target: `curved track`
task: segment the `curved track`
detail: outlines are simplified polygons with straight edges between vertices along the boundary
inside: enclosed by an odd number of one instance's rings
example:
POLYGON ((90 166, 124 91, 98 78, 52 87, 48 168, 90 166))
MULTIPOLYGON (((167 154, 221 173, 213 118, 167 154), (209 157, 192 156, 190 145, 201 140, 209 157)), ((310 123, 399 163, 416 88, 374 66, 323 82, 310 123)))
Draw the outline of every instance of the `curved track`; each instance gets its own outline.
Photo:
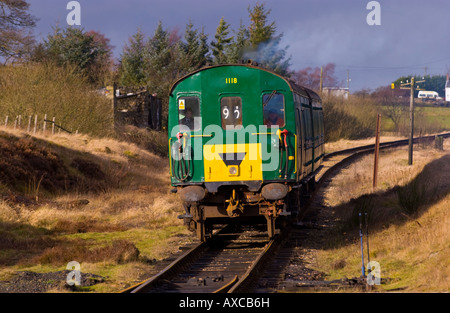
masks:
MULTIPOLYGON (((122 291, 122 293, 221 293, 227 292, 232 293, 240 293, 254 290, 253 285, 264 272, 265 265, 279 247, 284 237, 288 235, 288 230, 276 236, 274 240, 268 241, 264 226, 263 230, 255 228, 249 228, 239 231, 227 229, 220 231, 208 241, 198 244, 186 252, 155 276, 134 286, 122 291)), ((373 152, 375 145, 369 145, 334 152, 326 155, 323 166, 316 176, 317 187, 319 187, 338 170, 352 162, 357 158, 365 154, 373 152)), ((400 140, 380 144, 380 150, 407 145, 409 140, 400 140)), ((414 139, 414 143, 434 140, 434 135, 414 139)), ((450 133, 438 134, 445 138, 450 137, 450 133)), ((282 267, 278 266, 278 272, 272 275, 277 276, 284 274, 278 273, 282 267)), ((282 253, 289 254, 286 250, 281 250, 282 253)))
POLYGON ((200 243, 178 258, 158 274, 146 281, 122 291, 132 293, 222 293, 230 291, 242 290, 242 283, 253 276, 252 273, 257 265, 271 252, 276 240, 268 240, 264 230, 253 227, 235 232, 228 230, 220 232, 207 242, 200 243))

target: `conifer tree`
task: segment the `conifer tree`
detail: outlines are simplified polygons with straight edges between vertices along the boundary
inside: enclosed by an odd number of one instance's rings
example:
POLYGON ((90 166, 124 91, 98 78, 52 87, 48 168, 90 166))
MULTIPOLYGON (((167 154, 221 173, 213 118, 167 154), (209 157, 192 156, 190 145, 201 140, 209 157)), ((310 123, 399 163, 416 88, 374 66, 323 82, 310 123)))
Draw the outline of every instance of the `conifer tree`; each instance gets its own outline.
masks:
POLYGON ((226 52, 227 59, 228 63, 235 63, 233 64, 239 63, 242 61, 245 49, 249 46, 249 32, 247 28, 240 20, 240 26, 238 30, 235 34, 233 42, 227 47, 226 52))
POLYGON ((140 86, 146 83, 146 76, 145 72, 146 66, 146 53, 145 37, 141 29, 138 29, 137 33, 130 37, 128 42, 123 49, 123 52, 120 59, 120 78, 121 84, 131 86, 140 86))
POLYGON ((283 35, 282 34, 275 36, 276 29, 275 22, 268 24, 268 16, 271 11, 264 8, 264 4, 257 3, 251 10, 250 5, 248 9, 250 16, 251 24, 249 28, 249 35, 250 49, 245 53, 244 58, 249 58, 255 60, 263 66, 280 74, 286 76, 290 76, 289 65, 290 67, 290 58, 286 59, 286 50, 288 47, 281 49, 278 47, 281 41, 283 35))
POLYGON ((149 38, 147 52, 148 50, 148 63, 150 70, 157 71, 159 70, 164 71, 169 65, 171 61, 171 48, 169 42, 169 33, 163 29, 161 20, 158 25, 152 38, 149 38))
POLYGON ((207 34, 205 34, 203 28, 201 32, 194 28, 194 24, 190 21, 186 26, 185 34, 184 36, 185 42, 181 42, 181 51, 183 55, 182 58, 183 67, 186 72, 190 72, 198 69, 206 65, 210 61, 209 52, 209 46, 207 42, 207 34))
POLYGON ((211 42, 212 52, 214 57, 213 64, 222 64, 227 63, 228 59, 226 54, 229 49, 234 36, 228 37, 229 33, 229 25, 224 19, 224 17, 222 17, 216 30, 215 40, 211 42))
POLYGON ((252 48, 256 48, 262 43, 269 41, 275 33, 276 29, 275 22, 273 22, 268 25, 267 24, 268 15, 270 14, 271 10, 267 10, 264 8, 264 4, 257 3, 252 9, 248 6, 248 10, 250 17, 251 24, 249 28, 249 38, 252 48))
POLYGON ((160 21, 153 35, 148 41, 147 48, 148 54, 146 58, 147 62, 146 73, 146 83, 149 90, 159 95, 163 98, 163 105, 167 106, 165 95, 166 95, 171 85, 176 78, 180 76, 180 67, 179 58, 177 55, 177 51, 179 43, 178 41, 173 42, 171 39, 171 33, 164 29, 160 21))
POLYGON ((99 69, 104 69, 109 66, 112 54, 112 48, 109 44, 109 39, 106 39, 102 34, 95 32, 86 32, 82 29, 71 27, 63 29, 56 27, 53 34, 49 34, 43 45, 47 59, 53 61, 60 66, 71 65, 75 65, 80 73, 88 78, 91 83, 103 84, 103 77, 100 77, 99 69))

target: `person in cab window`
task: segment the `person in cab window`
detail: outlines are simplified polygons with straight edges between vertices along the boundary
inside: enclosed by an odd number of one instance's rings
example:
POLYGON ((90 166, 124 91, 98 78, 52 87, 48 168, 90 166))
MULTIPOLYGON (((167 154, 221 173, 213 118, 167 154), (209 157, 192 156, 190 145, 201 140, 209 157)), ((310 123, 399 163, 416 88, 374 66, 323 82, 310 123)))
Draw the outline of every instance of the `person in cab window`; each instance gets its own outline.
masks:
POLYGON ((270 127, 271 126, 282 126, 284 123, 283 119, 281 118, 275 109, 270 109, 266 118, 264 122, 265 125, 270 127))
POLYGON ((185 112, 185 117, 180 120, 180 124, 182 125, 186 125, 191 130, 195 129, 194 128, 194 122, 193 113, 191 108, 187 108, 185 112))

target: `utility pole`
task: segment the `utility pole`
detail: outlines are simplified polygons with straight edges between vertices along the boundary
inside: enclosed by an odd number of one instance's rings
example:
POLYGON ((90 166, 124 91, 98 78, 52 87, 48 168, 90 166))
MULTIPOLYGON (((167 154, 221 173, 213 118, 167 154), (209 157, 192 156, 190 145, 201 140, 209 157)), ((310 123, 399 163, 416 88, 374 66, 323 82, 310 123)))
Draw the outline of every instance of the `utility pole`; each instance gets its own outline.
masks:
POLYGON ((401 84, 401 89, 410 89, 410 132, 408 150, 408 165, 412 165, 413 163, 413 146, 414 126, 414 96, 415 90, 423 90, 419 88, 415 88, 415 83, 420 83, 426 81, 424 80, 415 82, 415 77, 411 77, 411 82, 409 83, 401 84), (408 85, 410 85, 410 87, 404 87, 408 85))
POLYGON ((349 91, 349 85, 350 81, 349 74, 349 70, 347 70, 347 88, 349 91))
POLYGON ((350 79, 349 74, 349 70, 347 70, 347 93, 348 97, 350 93, 349 89, 350 79))
POLYGON ((378 167, 379 151, 380 138, 381 124, 381 114, 377 114, 376 129, 376 138, 374 156, 374 168, 373 185, 374 190, 377 186, 378 167))
POLYGON ((321 66, 320 77, 320 84, 319 89, 320 87, 320 92, 324 91, 323 90, 323 66, 321 66))
POLYGON ((415 90, 414 86, 415 82, 415 77, 411 77, 411 88, 410 93, 411 91, 410 98, 410 133, 408 149, 408 165, 412 165, 413 163, 413 146, 414 126, 414 96, 415 90))

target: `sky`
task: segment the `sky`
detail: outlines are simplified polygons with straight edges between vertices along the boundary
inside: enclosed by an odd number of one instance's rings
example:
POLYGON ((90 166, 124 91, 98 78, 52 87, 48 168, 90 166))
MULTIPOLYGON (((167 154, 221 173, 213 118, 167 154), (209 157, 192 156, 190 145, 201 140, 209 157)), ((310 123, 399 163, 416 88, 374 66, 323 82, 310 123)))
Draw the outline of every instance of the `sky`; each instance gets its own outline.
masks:
MULTIPOLYGON (((275 21, 277 34, 283 34, 281 47, 288 47, 287 55, 291 57, 291 70, 298 70, 308 67, 320 67, 332 62, 336 64, 335 76, 347 87, 347 72, 349 76, 350 93, 364 89, 374 90, 378 87, 388 85, 401 76, 416 75, 445 75, 450 69, 450 0, 378 0, 379 10, 369 4, 370 0, 221 0, 78 0, 81 7, 81 26, 85 31, 94 30, 105 35, 114 47, 114 56, 119 57, 129 37, 136 33, 139 27, 148 37, 152 36, 159 22, 168 30, 178 29, 181 35, 186 27, 190 20, 198 30, 204 28, 210 43, 214 38, 216 29, 222 16, 233 30, 238 30, 241 20, 245 26, 250 25, 248 6, 253 7, 257 2, 265 4, 265 9, 270 9, 269 22, 275 21), (379 25, 369 25, 369 21, 377 21, 379 25)), ((66 8, 70 0, 29 0, 31 14, 38 18, 35 34, 38 40, 45 39, 54 26, 67 27, 66 17, 71 11, 66 8)))

